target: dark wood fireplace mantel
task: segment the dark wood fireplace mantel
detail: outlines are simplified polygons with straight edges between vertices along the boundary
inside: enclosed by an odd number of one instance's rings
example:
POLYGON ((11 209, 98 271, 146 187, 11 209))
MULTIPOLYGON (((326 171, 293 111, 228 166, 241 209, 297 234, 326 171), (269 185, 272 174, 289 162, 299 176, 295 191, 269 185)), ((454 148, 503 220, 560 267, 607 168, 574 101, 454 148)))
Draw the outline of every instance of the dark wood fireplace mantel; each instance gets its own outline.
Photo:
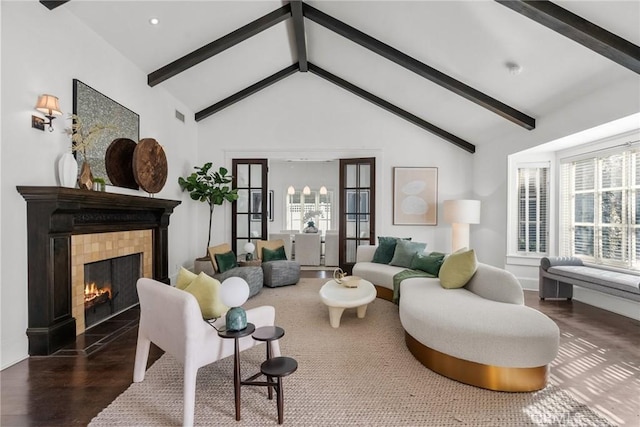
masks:
POLYGON ((71 235, 150 229, 153 236, 153 278, 168 284, 168 234, 169 218, 179 201, 57 187, 18 186, 17 190, 27 202, 28 272, 28 321, 29 355, 48 355, 75 341, 76 321, 72 315, 71 288, 71 235))

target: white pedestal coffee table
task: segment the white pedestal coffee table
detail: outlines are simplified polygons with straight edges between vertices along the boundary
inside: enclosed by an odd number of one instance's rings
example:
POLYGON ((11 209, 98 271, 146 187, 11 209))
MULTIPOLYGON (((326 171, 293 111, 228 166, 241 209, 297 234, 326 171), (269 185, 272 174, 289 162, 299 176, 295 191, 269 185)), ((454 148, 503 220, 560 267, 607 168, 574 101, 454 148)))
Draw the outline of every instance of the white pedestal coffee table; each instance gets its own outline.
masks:
POLYGON ((342 314, 346 308, 357 308, 357 318, 364 318, 366 313, 367 305, 376 298, 376 290, 371 282, 361 279, 357 287, 349 288, 343 285, 339 284, 334 280, 329 281, 323 285, 319 292, 321 298, 323 303, 328 306, 329 311, 330 323, 333 328, 339 327, 342 314))

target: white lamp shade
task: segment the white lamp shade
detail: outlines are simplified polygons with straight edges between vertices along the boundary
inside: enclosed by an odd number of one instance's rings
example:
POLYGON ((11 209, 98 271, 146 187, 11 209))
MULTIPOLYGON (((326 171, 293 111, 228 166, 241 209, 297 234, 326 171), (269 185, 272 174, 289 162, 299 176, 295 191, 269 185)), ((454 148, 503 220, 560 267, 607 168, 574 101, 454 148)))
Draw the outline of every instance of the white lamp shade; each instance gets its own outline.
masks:
POLYGON ((51 95, 45 94, 40 96, 39 95, 35 109, 45 114, 52 115, 63 115, 58 104, 58 98, 51 95))
POLYGON ((288 195, 294 195, 295 193, 295 188, 293 186, 289 186, 287 191, 288 195))
POLYGON ((448 223, 479 224, 480 220, 481 202, 478 200, 445 200, 443 205, 444 215, 444 221, 448 223))
POLYGON ((322 195, 326 195, 327 193, 327 189, 324 185, 320 187, 319 193, 322 195))
POLYGON ((239 307, 247 301, 250 292, 249 287, 246 281, 239 277, 230 277, 222 282, 220 292, 220 297, 223 304, 229 307, 239 307))
POLYGON ((249 242, 244 245, 244 249, 246 253, 253 253, 255 249, 255 245, 251 242, 249 242))
POLYGON ((311 191, 309 186, 305 186, 303 189, 303 194, 306 195, 310 195, 311 191))

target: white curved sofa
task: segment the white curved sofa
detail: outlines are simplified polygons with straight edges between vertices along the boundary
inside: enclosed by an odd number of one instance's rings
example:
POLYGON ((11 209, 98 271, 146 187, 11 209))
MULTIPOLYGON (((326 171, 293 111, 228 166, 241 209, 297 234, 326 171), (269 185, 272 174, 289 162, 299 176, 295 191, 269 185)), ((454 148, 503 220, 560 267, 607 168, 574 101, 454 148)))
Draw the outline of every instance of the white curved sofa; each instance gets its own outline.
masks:
MULTIPOLYGON (((530 391, 542 389, 547 385, 549 363, 556 357, 559 345, 559 330, 556 324, 544 314, 524 305, 523 290, 514 275, 502 269, 479 263, 476 273, 462 289, 444 289, 437 278, 406 278, 400 285, 399 315, 405 334, 407 347, 416 358, 428 368, 443 375, 461 382, 493 390, 506 391, 530 391)), ((371 282, 377 287, 378 297, 390 300, 393 294, 393 276, 405 268, 371 262, 376 246, 358 246, 356 263, 352 273, 371 282)))

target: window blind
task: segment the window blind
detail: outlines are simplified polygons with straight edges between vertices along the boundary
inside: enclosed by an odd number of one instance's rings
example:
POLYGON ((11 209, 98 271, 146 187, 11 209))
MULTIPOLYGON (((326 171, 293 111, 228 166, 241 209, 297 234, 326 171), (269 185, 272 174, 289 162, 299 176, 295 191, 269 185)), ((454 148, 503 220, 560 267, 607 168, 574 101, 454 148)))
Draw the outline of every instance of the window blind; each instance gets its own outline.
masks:
POLYGON ((638 259, 640 236, 640 224, 637 217, 640 212, 638 197, 640 189, 640 175, 638 154, 636 150, 627 148, 593 155, 593 157, 561 163, 560 220, 560 255, 577 256, 587 261, 607 265, 640 270, 640 264, 638 259))
POLYGON ((518 167, 518 234, 517 251, 525 253, 547 253, 548 239, 549 167, 518 167))

